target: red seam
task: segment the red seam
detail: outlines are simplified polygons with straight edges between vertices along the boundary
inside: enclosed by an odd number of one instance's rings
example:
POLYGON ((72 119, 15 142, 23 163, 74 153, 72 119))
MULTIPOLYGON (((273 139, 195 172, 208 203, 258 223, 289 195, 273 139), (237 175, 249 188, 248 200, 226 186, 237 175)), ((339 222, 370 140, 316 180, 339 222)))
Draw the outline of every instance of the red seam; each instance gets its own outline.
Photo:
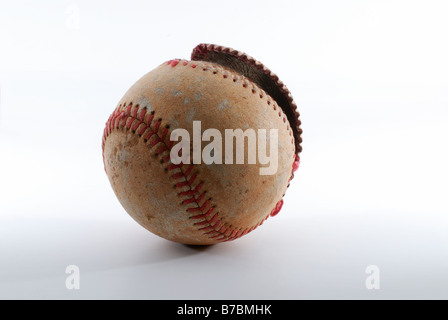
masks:
POLYGON ((198 198, 197 201, 200 202, 201 202, 204 197, 206 193, 207 192, 203 192, 198 198))
POLYGON ((135 132, 138 128, 143 122, 141 121, 140 121, 136 122, 137 123, 133 126, 132 130, 135 132))
POLYGON ((171 176, 173 179, 179 179, 183 177, 184 176, 182 172, 178 172, 180 173, 177 173, 171 176))
MULTIPOLYGON (((189 185, 187 180, 185 180, 185 181, 177 183, 176 185, 175 183, 176 188, 181 188, 189 185)), ((198 209, 198 210, 201 208, 191 208, 194 209, 198 209)))
POLYGON ((179 168, 179 165, 174 164, 170 164, 169 166, 168 164, 167 170, 171 171, 172 170, 177 169, 175 168, 179 168))
POLYGON ((296 155, 295 158, 293 165, 293 172, 297 171, 300 165, 300 157, 296 155))
POLYGON ((185 200, 181 203, 186 204, 187 204, 195 202, 196 200, 193 196, 192 198, 188 198, 190 199, 185 200))
MULTIPOLYGON (((156 152, 159 154, 163 153, 164 151, 168 151, 169 149, 166 145, 162 145, 156 152)), ((164 140, 163 138, 162 141, 164 140)))
POLYGON ((152 139, 154 140, 150 143, 152 147, 153 147, 158 144, 158 143, 162 141, 160 137, 156 135, 156 139, 152 139))
POLYGON ((195 195, 196 193, 196 192, 192 190, 190 190, 183 192, 179 193, 179 196, 188 196, 195 195))
POLYGON ((190 164, 187 170, 186 169, 185 176, 187 177, 189 176, 194 166, 192 163, 191 166, 190 164))
POLYGON ((203 220, 203 221, 196 223, 194 223, 194 225, 199 226, 203 225, 208 224, 208 221, 207 220, 203 220))

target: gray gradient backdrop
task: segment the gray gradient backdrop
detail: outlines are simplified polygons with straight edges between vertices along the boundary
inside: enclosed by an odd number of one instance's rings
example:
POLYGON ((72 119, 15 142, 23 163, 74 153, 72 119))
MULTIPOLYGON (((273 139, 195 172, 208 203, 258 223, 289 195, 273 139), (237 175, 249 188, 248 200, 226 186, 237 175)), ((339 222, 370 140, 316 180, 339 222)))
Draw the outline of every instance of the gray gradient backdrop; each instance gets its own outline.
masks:
POLYGON ((80 298, 217 299, 337 299, 448 298, 448 148, 448 41, 448 2, 444 1, 226 1, 226 5, 216 1, 57 1, 0 1, 0 153, 0 298, 76 299, 80 298), (283 211, 256 231, 237 241, 204 248, 195 248, 168 242, 147 232, 128 217, 116 199, 103 170, 100 145, 104 123, 125 91, 142 75, 171 58, 188 58, 192 48, 200 42, 223 44, 247 52, 276 72, 292 91, 302 115, 304 135, 302 164, 286 195, 283 211), (73 263, 81 269, 81 290, 67 291, 65 268, 73 263), (380 267, 380 290, 366 290, 366 269, 370 264, 380 267))

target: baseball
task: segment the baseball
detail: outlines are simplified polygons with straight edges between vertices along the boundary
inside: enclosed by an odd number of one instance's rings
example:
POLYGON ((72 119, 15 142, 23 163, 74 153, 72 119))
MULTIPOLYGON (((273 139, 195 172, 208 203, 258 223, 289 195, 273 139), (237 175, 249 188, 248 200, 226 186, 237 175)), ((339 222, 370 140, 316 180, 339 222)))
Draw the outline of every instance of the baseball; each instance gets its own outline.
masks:
POLYGON ((301 132, 299 114, 290 92, 275 74, 258 61, 246 54, 223 46, 200 44, 194 49, 190 60, 176 59, 165 62, 142 77, 127 91, 107 121, 102 142, 104 165, 110 183, 118 199, 130 216, 146 229, 163 238, 184 244, 205 245, 238 239, 254 230, 270 217, 277 215, 283 204, 283 197, 298 166, 301 149, 301 132))

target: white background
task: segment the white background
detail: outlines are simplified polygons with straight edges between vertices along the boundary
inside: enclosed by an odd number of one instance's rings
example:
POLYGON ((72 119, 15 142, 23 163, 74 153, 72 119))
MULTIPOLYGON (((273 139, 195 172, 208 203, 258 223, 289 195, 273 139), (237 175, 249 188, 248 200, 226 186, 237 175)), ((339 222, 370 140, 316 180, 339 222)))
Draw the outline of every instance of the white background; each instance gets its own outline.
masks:
POLYGON ((134 1, 1 1, 0 6, 0 87, 0 298, 75 299, 81 298, 218 299, 367 299, 448 298, 448 148, 448 5, 446 1, 134 1), (304 130, 302 164, 286 195, 283 211, 254 232, 235 242, 197 248, 173 243, 152 235, 132 220, 120 206, 104 173, 100 148, 104 123, 123 94, 139 77, 170 58, 188 58, 193 47, 201 42, 221 44, 247 52, 276 72, 291 90, 299 107, 304 130), (81 269, 81 290, 67 291, 65 267, 74 264, 81 269), (380 267, 380 290, 367 290, 365 285, 367 265, 380 267))

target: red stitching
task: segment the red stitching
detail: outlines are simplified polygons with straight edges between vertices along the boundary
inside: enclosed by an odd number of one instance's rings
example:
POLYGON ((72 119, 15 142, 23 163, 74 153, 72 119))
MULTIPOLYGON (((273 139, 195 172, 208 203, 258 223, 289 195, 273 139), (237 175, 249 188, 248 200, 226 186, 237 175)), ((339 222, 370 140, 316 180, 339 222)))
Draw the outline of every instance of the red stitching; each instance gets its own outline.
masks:
POLYGON ((134 125, 132 129, 135 133, 136 132, 138 128, 143 122, 141 121, 137 121, 134 125))
POLYGON ((126 127, 128 128, 126 129, 131 129, 131 127, 133 123, 134 122, 138 119, 132 118, 128 118, 130 119, 126 119, 126 120, 128 123, 126 127))
POLYGON ((179 179, 185 176, 184 175, 182 172, 181 172, 179 172, 171 176, 173 179, 179 179))
POLYGON ((166 137, 168 132, 168 128, 166 126, 162 133, 161 137, 161 141, 162 140, 164 141, 166 137))
POLYGON ((200 211, 204 212, 208 207, 210 203, 210 199, 208 199, 208 201, 207 199, 201 207, 200 206, 200 211))
POLYGON ((132 113, 132 117, 137 118, 137 114, 139 109, 139 105, 137 105, 135 109, 134 107, 134 111, 132 113))
POLYGON ((219 226, 221 226, 222 221, 220 218, 219 221, 218 219, 214 225, 212 225, 212 227, 215 231, 219 233, 220 231, 219 226))
MULTIPOLYGON (((166 145, 162 145, 159 149, 157 149, 156 153, 159 154, 161 154, 165 151, 170 150, 166 145)), ((164 141, 164 139, 160 139, 163 141, 164 141)))
POLYGON ((156 135, 156 138, 152 140, 154 141, 151 142, 151 146, 153 147, 158 144, 158 143, 162 141, 160 137, 156 135))
MULTIPOLYGON (((175 188, 181 188, 189 185, 187 180, 185 180, 185 181, 177 183, 175 186, 177 187, 175 188)), ((199 208, 195 208, 193 209, 198 209, 199 211, 199 208)), ((188 210, 190 210, 189 208, 188 210)))
POLYGON ((181 203, 186 204, 187 204, 195 202, 196 200, 193 196, 192 198, 185 200, 181 203))
POLYGON ((189 180, 188 179, 188 184, 191 185, 193 184, 197 176, 196 174, 193 174, 189 180))
POLYGON ((168 154, 164 156, 163 155, 162 160, 165 162, 169 162, 170 160, 170 155, 168 154))
POLYGON ((167 168, 167 170, 173 170, 179 167, 179 165, 174 164, 170 164, 167 168))
POLYGON ((146 123, 147 123, 151 124, 153 120, 154 116, 154 111, 152 111, 149 116, 147 120, 146 119, 146 123))
POLYGON ((200 202, 202 201, 205 196, 206 192, 205 190, 198 198, 197 201, 200 202))
POLYGON ((280 211, 282 209, 283 203, 284 202, 282 198, 276 205, 274 209, 271 211, 270 216, 273 217, 277 215, 280 211))
MULTIPOLYGON (((154 127, 154 132, 158 132, 159 128, 161 124, 161 120, 157 121, 156 120, 154 127)), ((160 136, 159 138, 161 139, 160 136)))
POLYGON ((210 220, 207 222, 211 225, 217 221, 219 217, 218 214, 219 213, 215 213, 211 220, 210 220))
POLYGON ((150 138, 151 138, 154 133, 155 135, 155 132, 151 130, 152 131, 148 132, 149 133, 145 136, 144 137, 145 140, 150 140, 150 138))
POLYGON ((145 124, 145 126, 143 126, 139 131, 138 133, 141 137, 145 131, 150 127, 145 124))
POLYGON ((201 207, 195 207, 193 208, 188 208, 187 211, 190 212, 194 212, 201 211, 201 207))
POLYGON ((187 178, 190 174, 194 166, 193 164, 190 164, 188 168, 185 173, 185 175, 187 178))
MULTIPOLYGON (((204 225, 209 223, 207 222, 209 221, 205 220, 204 221, 196 223, 194 223, 195 226, 199 226, 204 225)), ((192 219, 194 219, 193 216, 192 219)))
POLYGON ((174 141, 169 140, 167 143, 167 147, 170 149, 172 149, 173 145, 174 145, 174 141))
POLYGON ((295 158, 293 165, 293 172, 297 171, 300 165, 300 157, 296 155, 295 158))
POLYGON ((197 193, 193 190, 187 190, 189 191, 181 192, 180 191, 179 196, 191 196, 196 194, 197 193))
POLYGON ((172 59, 174 60, 169 60, 167 63, 167 64, 172 66, 170 67, 174 67, 173 68, 179 63, 180 59, 172 59))

